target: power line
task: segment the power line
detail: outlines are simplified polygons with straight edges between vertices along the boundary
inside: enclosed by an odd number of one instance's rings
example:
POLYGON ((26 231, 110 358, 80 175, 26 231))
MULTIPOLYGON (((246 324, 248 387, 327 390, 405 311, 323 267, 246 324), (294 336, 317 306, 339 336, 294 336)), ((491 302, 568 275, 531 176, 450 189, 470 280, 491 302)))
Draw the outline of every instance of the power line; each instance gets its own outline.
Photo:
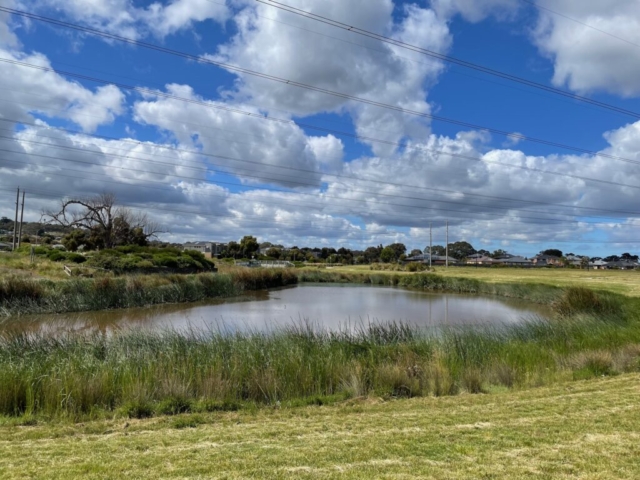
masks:
MULTIPOLYGON (((242 114, 249 117, 307 128, 328 133, 346 136, 360 140, 374 142, 402 148, 414 149, 448 154, 450 153, 425 148, 412 147, 404 143, 378 139, 374 137, 364 136, 295 121, 273 117, 232 107, 213 104, 211 102, 196 100, 142 87, 136 87, 71 72, 59 70, 10 59, 0 58, 0 62, 4 62, 12 64, 82 79, 97 83, 114 85, 120 88, 136 91, 143 94, 166 98, 203 106, 232 113, 242 114)), ((509 137, 560 148, 594 156, 636 164, 640 163, 640 161, 568 145, 527 136, 519 133, 512 133, 472 124, 451 120, 459 125, 495 133, 509 137)))
MULTIPOLYGON (((76 147, 65 145, 54 145, 47 143, 28 140, 22 138, 16 141, 20 141, 38 145, 51 146, 67 150, 97 153, 101 155, 132 159, 148 163, 172 167, 190 168, 207 172, 224 173, 229 172, 212 169, 204 167, 195 167, 166 162, 161 162, 130 155, 122 155, 76 147)), ((481 206, 476 203, 472 204, 462 202, 441 200, 426 198, 376 192, 351 188, 350 191, 352 192, 376 195, 395 198, 400 198, 423 201, 429 201, 439 203, 448 203, 456 205, 460 205, 479 206, 483 208, 489 208, 503 210, 515 210, 515 206, 511 205, 506 207, 498 206, 481 206)), ((199 177, 188 177, 161 172, 135 169, 134 171, 153 174, 160 174, 193 180, 202 181, 199 177)), ((260 180, 273 180, 273 178, 256 175, 244 175, 250 178, 256 178, 260 180)), ((317 186, 315 183, 305 182, 297 179, 295 185, 317 186)), ((88 162, 82 162, 109 168, 118 168, 129 169, 126 167, 118 167, 107 165, 88 162)), ((65 161, 80 162, 79 160, 63 159, 45 156, 47 158, 58 159, 65 161)), ((385 204, 411 208, 413 206, 385 203, 385 204)), ((558 215, 576 217, 576 214, 571 214, 555 213, 558 215)), ((213 182, 216 183, 227 184, 236 186, 239 185, 228 182, 213 182)), ((522 211, 536 213, 547 213, 541 212, 516 209, 522 211)), ((13 139, 13 137, 4 136, 0 135, 0 138, 13 139)), ((56 138, 43 135, 36 135, 46 138, 56 138)), ((3 151, 22 154, 24 152, 15 152, 5 150, 3 151)), ((594 215, 582 215, 588 217, 597 217, 594 215)), ((619 210, 612 213, 624 213, 619 210)), ((113 147, 108 147, 117 150, 123 150, 113 147)), ((320 174, 322 172, 310 171, 311 172, 320 174)), ((342 202, 344 199, 340 197, 332 197, 339 198, 342 202)), ((222 158, 232 158, 228 157, 219 156, 222 158)), ((215 154, 210 156, 218 157, 215 154)))
MULTIPOLYGON (((299 30, 335 40, 343 43, 352 45, 375 52, 381 53, 387 55, 388 51, 376 48, 363 44, 323 33, 286 22, 254 12, 253 15, 268 21, 283 25, 299 30)), ((447 72, 457 75, 463 76, 484 82, 490 83, 529 94, 540 96, 544 98, 555 98, 539 92, 516 87, 507 83, 499 82, 478 76, 456 70, 454 67, 447 72)), ((437 65, 437 61, 426 63, 407 56, 400 55, 395 51, 395 56, 417 64, 430 66, 437 65)), ((559 98, 555 99, 577 106, 575 102, 571 102, 569 99, 559 98)), ((579 106, 591 109, 597 108, 592 105, 586 104, 577 104, 579 106)), ((207 0, 209 3, 226 6, 224 3, 220 3, 213 0, 207 0)))
MULTIPOLYGON (((533 244, 550 244, 561 243, 584 244, 621 244, 636 245, 640 243, 638 240, 624 240, 608 241, 586 240, 524 240, 508 238, 496 238, 492 241, 504 241, 533 244)), ((231 218, 239 221, 244 220, 235 216, 223 215, 195 211, 179 210, 163 208, 146 207, 141 207, 133 205, 120 203, 121 206, 143 211, 150 210, 166 213, 173 213, 183 215, 195 215, 203 217, 222 218, 231 218)), ((67 197, 68 193, 38 190, 30 190, 34 196, 40 196, 50 198, 60 198, 67 197)), ((288 225, 294 227, 298 227, 302 225, 301 223, 279 222, 279 224, 288 225)), ((254 220, 264 223, 273 224, 273 220, 254 220)), ((15 190, 0 187, 0 191, 12 192, 15 190)), ((446 219, 436 223, 442 223, 442 229, 446 224, 446 219)), ((250 217, 246 214, 245 218, 250 217)))
MULTIPOLYGON (((221 181, 211 181, 199 178, 161 172, 156 172, 126 167, 109 165, 32 153, 11 151, 0 148, 0 152, 4 152, 83 164, 107 168, 144 173, 157 174, 189 180, 195 180, 202 183, 241 186, 233 183, 221 181)), ((502 217, 507 214, 484 212, 479 213, 471 211, 429 207, 423 207, 416 205, 407 205, 368 200, 351 199, 323 194, 315 194, 304 192, 294 192, 299 195, 327 198, 334 198, 343 202, 347 201, 368 204, 372 203, 389 206, 395 206, 440 212, 454 212, 460 214, 474 215, 473 219, 479 221, 491 221, 477 218, 478 215, 484 215, 502 217)), ((530 220, 540 223, 558 222, 562 224, 607 225, 611 225, 611 222, 593 222, 552 218, 548 217, 532 217, 518 215, 520 220, 530 220)), ((383 215, 392 215, 395 219, 404 217, 396 213, 378 212, 372 211, 367 213, 371 215, 377 213, 383 215)), ((43 167, 39 164, 16 161, 2 158, 4 161, 22 165, 26 164, 43 167)), ((114 181, 104 181, 108 183, 122 184, 128 186, 143 186, 140 185, 114 181)), ((55 173, 49 173, 50 175, 82 179, 84 177, 76 177, 55 173)), ((109 176, 98 172, 79 172, 88 174, 109 176)), ((261 203, 270 203, 282 206, 282 202, 264 201, 261 203)), ((287 206, 304 206, 299 203, 293 204, 283 204, 287 206)), ((555 213, 562 216, 577 217, 575 215, 555 213)), ((425 201, 434 201, 432 200, 412 197, 416 200, 425 201)), ((436 203, 458 203, 439 201, 435 200, 436 203)), ((210 194, 206 196, 221 196, 214 194, 210 194)), ((416 219, 415 214, 409 218, 416 219)), ((413 198, 411 197, 398 197, 403 198, 413 198)), ((332 206, 331 203, 325 206, 332 206)))
MULTIPOLYGON (((366 181, 370 181, 379 183, 390 184, 390 182, 375 180, 370 180, 359 177, 332 173, 286 166, 266 164, 262 162, 196 151, 165 147, 153 143, 153 147, 170 149, 175 151, 213 158, 217 158, 237 162, 253 164, 267 167, 295 171, 317 175, 340 178, 347 178, 351 180, 366 181)), ((441 151, 441 154, 476 162, 485 163, 493 163, 508 167, 577 179, 584 181, 598 183, 635 189, 640 189, 640 186, 625 184, 622 183, 565 173, 529 167, 462 155, 441 151)), ((295 181, 283 180, 277 178, 263 177, 257 177, 263 180, 265 179, 286 184, 299 185, 317 186, 317 183, 305 183, 298 180, 298 176, 280 174, 276 174, 295 179, 295 181)), ((98 138, 109 138, 116 141, 121 141, 126 144, 127 140, 119 140, 113 137, 109 137, 79 133, 81 135, 94 136, 98 138)), ((152 163, 159 163, 164 165, 175 166, 174 164, 145 160, 152 163)), ((193 167, 186 165, 180 165, 184 168, 196 168, 202 171, 203 167, 193 167)), ((46 145, 50 144, 36 142, 27 140, 22 140, 31 143, 46 145)), ((37 135, 44 138, 57 138, 39 134, 37 135)), ((240 174, 250 178, 255 177, 254 175, 246 174, 240 174)), ((397 184, 397 186, 406 187, 411 187, 410 185, 402 184, 397 184)), ((73 148, 68 146, 57 146, 60 148, 73 148)), ((124 150, 109 146, 108 148, 119 150, 124 150)), ((11 121, 8 119, 0 119, 0 121, 11 121)), ((137 144, 145 144, 142 142, 133 142, 137 144)), ((242 168, 234 167, 239 170, 243 170, 242 168)), ((11 137, 0 137, 1 138, 13 138, 11 137)), ((95 152, 103 154, 106 152, 95 152)), ((249 172, 256 172, 253 169, 249 172)), ((35 123, 30 125, 37 126, 35 123)))
POLYGON ((636 118, 640 118, 640 113, 629 110, 572 93, 564 90, 549 86, 504 72, 433 51, 379 34, 320 15, 273 0, 255 0, 258 2, 297 15, 357 34, 378 40, 388 44, 403 48, 451 63, 512 81, 593 105, 620 113, 636 118))
MULTIPOLYGON (((180 57, 200 63, 209 64, 234 72, 241 73, 276 82, 326 94, 340 98, 396 111, 401 113, 448 123, 474 129, 487 131, 514 139, 529 141, 562 148, 568 148, 562 144, 526 136, 519 133, 509 132, 498 129, 486 127, 466 122, 408 109, 323 88, 251 70, 238 66, 216 61, 199 56, 149 43, 118 36, 110 33, 58 20, 0 6, 0 11, 17 15, 94 35, 135 45, 180 57)), ((55 70, 28 64, 14 60, 0 59, 0 60, 18 65, 22 64, 43 70, 55 70)), ((93 81, 89 76, 60 71, 58 72, 93 81)), ((623 110, 622 113, 640 118, 640 114, 623 110)), ((586 150, 573 147, 568 149, 590 153, 586 150)), ((539 84, 545 89, 559 90, 539 84)), ((565 91, 566 96, 578 97, 565 91)), ((596 101, 585 98, 590 104, 596 101)), ((117 85, 119 84, 115 82, 108 82, 117 85)), ((152 91, 153 96, 158 93, 152 91)))
POLYGON ((624 42, 628 44, 636 47, 640 47, 640 44, 635 43, 626 39, 591 25, 549 8, 541 5, 538 3, 528 0, 521 0, 524 2, 537 8, 548 12, 584 26, 597 31, 606 35, 624 42))

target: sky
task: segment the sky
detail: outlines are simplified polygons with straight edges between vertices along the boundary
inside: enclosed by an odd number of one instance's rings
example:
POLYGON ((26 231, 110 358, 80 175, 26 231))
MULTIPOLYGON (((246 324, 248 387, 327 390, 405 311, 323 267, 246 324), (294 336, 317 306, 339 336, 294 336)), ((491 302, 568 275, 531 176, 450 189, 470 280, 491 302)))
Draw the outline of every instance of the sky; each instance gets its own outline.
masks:
POLYGON ((422 0, 415 2, 382 0, 197 0, 0 0, 0 27, 0 216, 14 217, 16 187, 26 190, 25 221, 39 221, 42 211, 54 209, 62 199, 114 192, 122 205, 146 212, 163 226, 162 241, 237 241, 244 235, 287 246, 363 248, 401 242, 410 249, 427 247, 431 225, 434 244, 445 244, 447 222, 450 242, 467 240, 475 247, 529 256, 548 248, 595 257, 640 250, 640 0, 422 0))

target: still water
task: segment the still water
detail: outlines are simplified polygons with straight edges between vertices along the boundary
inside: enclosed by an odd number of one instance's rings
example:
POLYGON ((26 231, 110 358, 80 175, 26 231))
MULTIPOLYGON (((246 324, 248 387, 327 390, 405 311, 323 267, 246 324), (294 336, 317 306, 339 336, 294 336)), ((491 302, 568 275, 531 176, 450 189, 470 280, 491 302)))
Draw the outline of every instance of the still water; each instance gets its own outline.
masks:
POLYGON ((436 294, 396 288, 356 285, 337 285, 305 284, 290 288, 249 293, 240 297, 188 304, 164 305, 145 308, 51 315, 35 315, 7 321, 0 325, 0 330, 46 331, 54 334, 69 331, 110 331, 127 328, 160 330, 173 329, 177 331, 223 329, 227 331, 244 330, 266 330, 309 321, 316 327, 335 330, 356 327, 367 323, 403 322, 413 325, 429 327, 491 324, 502 325, 546 316, 550 313, 546 307, 516 300, 493 297, 451 294, 436 294))

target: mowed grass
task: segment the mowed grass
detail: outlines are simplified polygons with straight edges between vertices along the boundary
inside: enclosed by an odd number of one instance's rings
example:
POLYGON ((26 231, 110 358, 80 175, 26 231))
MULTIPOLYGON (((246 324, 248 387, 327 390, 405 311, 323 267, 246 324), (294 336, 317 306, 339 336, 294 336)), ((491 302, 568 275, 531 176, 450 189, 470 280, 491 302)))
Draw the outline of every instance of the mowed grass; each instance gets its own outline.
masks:
POLYGON ((284 478, 495 479, 533 478, 640 479, 640 374, 626 374, 615 377, 569 383, 517 392, 495 392, 489 395, 463 395, 455 397, 421 398, 385 401, 377 398, 355 399, 329 406, 261 409, 250 411, 190 414, 141 420, 120 419, 71 425, 65 422, 22 426, 12 423, 0 424, 0 479, 134 478, 139 479, 174 478, 284 478))
MULTIPOLYGON (((467 278, 492 283, 543 284, 561 287, 574 286, 580 286, 597 290, 606 290, 631 296, 640 296, 640 271, 622 270, 585 270, 565 268, 505 268, 443 267, 438 266, 433 268, 436 274, 444 277, 467 278)), ((415 273, 399 272, 371 271, 369 266, 343 266, 327 268, 326 271, 349 273, 373 274, 416 275, 415 273)))

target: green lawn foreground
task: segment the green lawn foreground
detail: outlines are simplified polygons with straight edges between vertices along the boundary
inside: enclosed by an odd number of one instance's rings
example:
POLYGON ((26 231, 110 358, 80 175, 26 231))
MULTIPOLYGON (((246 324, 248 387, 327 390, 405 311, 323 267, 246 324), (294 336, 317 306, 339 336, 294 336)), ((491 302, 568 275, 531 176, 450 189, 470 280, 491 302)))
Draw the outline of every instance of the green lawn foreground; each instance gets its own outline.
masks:
POLYGON ((32 426, 0 425, 0 479, 128 478, 132 479, 181 478, 401 478, 468 479, 525 478, 640 479, 640 373, 619 376, 564 384, 515 392, 395 400, 357 399, 331 406, 284 409, 261 409, 251 412, 196 414, 140 420, 93 421, 83 424, 51 423, 32 426))

